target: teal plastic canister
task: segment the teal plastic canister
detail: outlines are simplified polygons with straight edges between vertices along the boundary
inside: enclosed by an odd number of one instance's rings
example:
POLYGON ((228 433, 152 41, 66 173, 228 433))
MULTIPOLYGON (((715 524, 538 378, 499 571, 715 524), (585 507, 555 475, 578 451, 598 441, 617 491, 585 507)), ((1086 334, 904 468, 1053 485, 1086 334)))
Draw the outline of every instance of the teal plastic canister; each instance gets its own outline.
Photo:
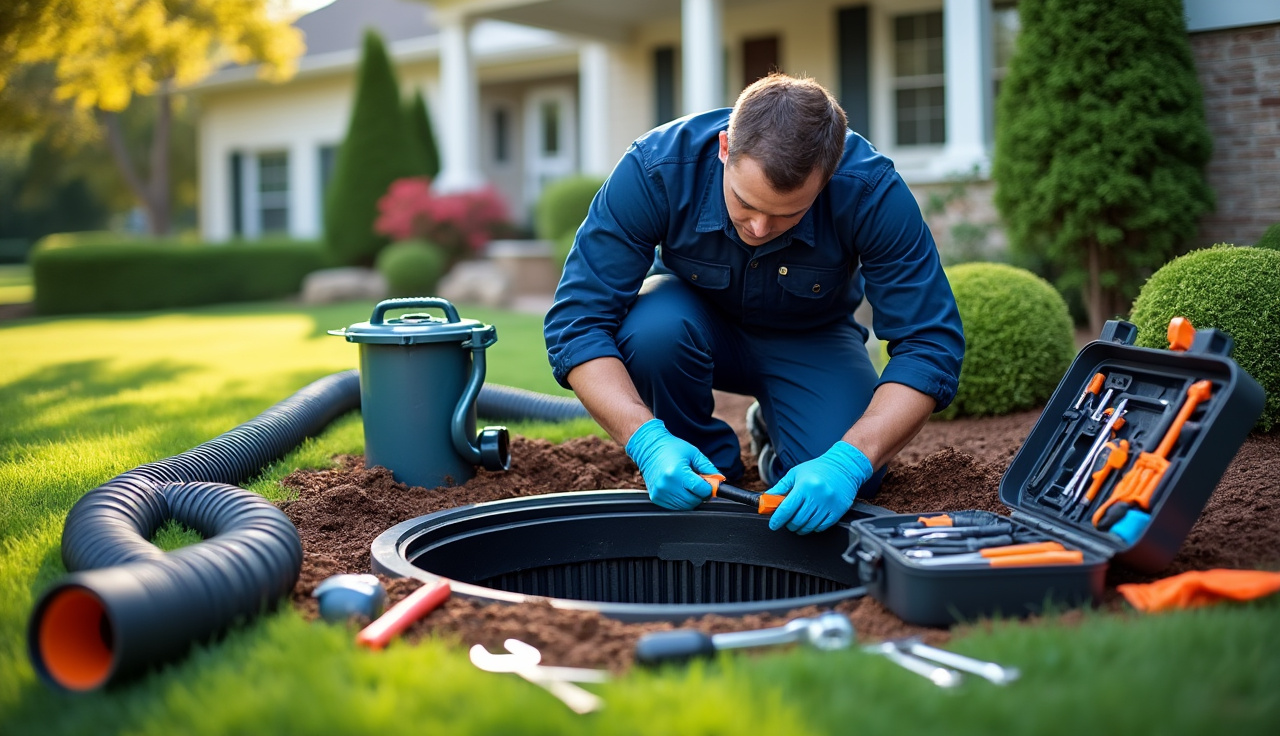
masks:
POLYGON ((485 378, 485 350, 497 341, 496 328, 471 319, 461 319, 454 305, 445 299, 430 297, 387 299, 376 305, 369 321, 328 332, 359 345, 361 407, 365 438, 366 466, 386 466, 400 483, 428 488, 461 484, 474 477, 477 464, 494 471, 510 468, 509 437, 506 427, 485 427, 477 436, 475 402, 485 378), (391 310, 435 308, 444 312, 443 319, 424 313, 412 313, 387 319, 391 310))

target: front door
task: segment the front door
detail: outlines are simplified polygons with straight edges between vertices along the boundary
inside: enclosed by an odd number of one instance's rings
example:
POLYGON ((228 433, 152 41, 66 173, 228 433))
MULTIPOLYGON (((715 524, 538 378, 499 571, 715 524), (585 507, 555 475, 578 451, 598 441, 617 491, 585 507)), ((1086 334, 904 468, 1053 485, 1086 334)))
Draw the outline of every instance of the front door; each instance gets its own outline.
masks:
POLYGON ((547 183, 573 174, 576 170, 576 113, 573 87, 568 85, 534 87, 527 93, 525 110, 526 132, 525 159, 525 201, 530 207, 535 203, 547 183))

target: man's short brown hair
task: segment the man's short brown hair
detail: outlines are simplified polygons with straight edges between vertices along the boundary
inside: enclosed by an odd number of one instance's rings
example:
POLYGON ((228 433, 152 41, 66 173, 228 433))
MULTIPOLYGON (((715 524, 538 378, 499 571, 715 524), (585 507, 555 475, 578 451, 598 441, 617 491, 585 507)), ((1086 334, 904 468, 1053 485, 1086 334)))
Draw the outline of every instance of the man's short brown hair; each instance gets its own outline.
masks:
POLYGON ((814 170, 820 170, 826 180, 833 174, 843 153, 847 121, 846 114, 832 95, 812 78, 798 78, 775 72, 751 84, 739 95, 730 117, 728 131, 728 164, 732 165, 742 157, 749 157, 760 165, 770 185, 777 191, 785 193, 794 191, 805 184, 814 170))

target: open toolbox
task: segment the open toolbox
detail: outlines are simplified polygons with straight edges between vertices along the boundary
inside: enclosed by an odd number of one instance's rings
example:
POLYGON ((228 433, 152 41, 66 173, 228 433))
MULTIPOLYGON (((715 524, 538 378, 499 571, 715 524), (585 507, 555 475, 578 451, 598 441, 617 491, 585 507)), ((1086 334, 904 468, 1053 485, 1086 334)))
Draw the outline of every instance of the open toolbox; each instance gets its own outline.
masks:
POLYGON ((984 511, 957 511, 879 516, 851 522, 845 560, 856 566, 871 595, 909 623, 939 626, 984 615, 1022 616, 1052 607, 1080 606, 1100 597, 1108 564, 1114 559, 1140 571, 1157 572, 1173 559, 1223 473, 1263 409, 1265 395, 1259 384, 1230 358, 1231 338, 1217 329, 1197 330, 1179 317, 1169 327, 1170 349, 1135 348, 1136 326, 1122 321, 1109 321, 1098 339, 1081 349, 1000 481, 998 498, 1013 511, 1007 516, 984 511))

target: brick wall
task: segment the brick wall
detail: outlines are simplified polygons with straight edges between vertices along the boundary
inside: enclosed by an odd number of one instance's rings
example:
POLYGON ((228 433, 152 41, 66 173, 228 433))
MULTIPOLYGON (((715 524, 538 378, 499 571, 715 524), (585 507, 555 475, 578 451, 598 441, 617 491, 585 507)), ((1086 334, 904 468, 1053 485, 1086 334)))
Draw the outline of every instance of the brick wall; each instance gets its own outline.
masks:
POLYGON ((1252 245, 1271 224, 1280 223, 1280 23, 1261 26, 1196 33, 1189 36, 1203 90, 1207 123, 1214 140, 1214 151, 1206 172, 1210 185, 1217 194, 1217 211, 1204 217, 1194 247, 1202 247, 1218 241, 1252 245))

